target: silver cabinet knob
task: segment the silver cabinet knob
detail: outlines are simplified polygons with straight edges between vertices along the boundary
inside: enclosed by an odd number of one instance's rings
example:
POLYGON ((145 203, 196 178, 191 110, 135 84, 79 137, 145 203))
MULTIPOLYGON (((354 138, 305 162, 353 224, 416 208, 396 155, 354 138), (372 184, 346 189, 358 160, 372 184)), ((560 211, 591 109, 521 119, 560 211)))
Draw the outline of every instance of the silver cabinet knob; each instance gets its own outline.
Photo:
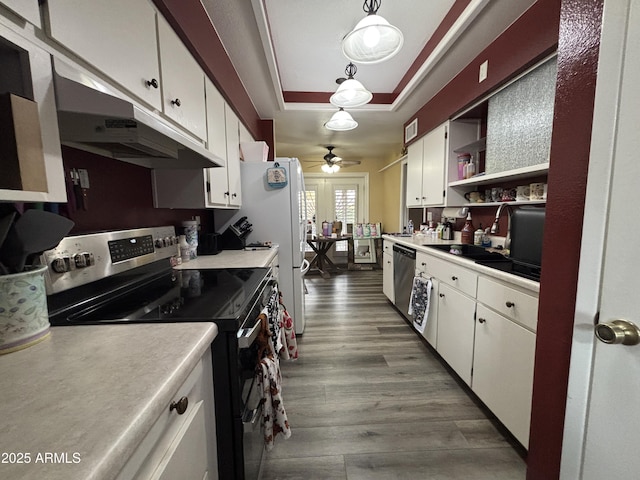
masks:
POLYGON ((636 325, 631 322, 624 320, 614 320, 610 322, 598 324, 595 327, 595 334, 598 339, 603 342, 609 344, 638 345, 640 342, 640 331, 636 325))

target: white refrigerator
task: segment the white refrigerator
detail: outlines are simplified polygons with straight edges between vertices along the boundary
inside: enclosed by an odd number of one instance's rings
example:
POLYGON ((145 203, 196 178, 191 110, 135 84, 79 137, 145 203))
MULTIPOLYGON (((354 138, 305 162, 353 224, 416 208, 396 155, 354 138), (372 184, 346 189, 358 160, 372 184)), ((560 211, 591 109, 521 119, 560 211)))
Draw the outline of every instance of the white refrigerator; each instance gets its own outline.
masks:
POLYGON ((302 334, 305 327, 304 289, 301 268, 304 257, 306 241, 306 207, 304 179, 300 162, 294 158, 276 158, 274 162, 241 162, 242 207, 236 217, 245 216, 252 225, 252 232, 247 238, 247 243, 270 242, 279 244, 278 259, 279 268, 278 275, 278 283, 283 296, 283 302, 294 321, 296 334, 302 334), (274 167, 276 162, 287 171, 287 185, 282 188, 273 188, 267 184, 267 169, 274 167))

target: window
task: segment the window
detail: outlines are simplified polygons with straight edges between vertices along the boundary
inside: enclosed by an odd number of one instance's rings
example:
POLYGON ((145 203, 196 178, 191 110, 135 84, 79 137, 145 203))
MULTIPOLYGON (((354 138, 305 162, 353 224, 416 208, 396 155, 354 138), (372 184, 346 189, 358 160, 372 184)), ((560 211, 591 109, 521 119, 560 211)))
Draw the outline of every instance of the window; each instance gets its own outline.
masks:
MULTIPOLYGON (((332 221, 336 220, 342 222, 342 233, 347 234, 347 225, 368 221, 368 199, 367 194, 368 176, 365 172, 357 174, 334 174, 330 176, 326 176, 315 174, 305 174, 305 186, 307 193, 307 213, 309 220, 315 221, 313 225, 314 233, 321 230, 322 221, 332 221)), ((346 255, 348 248, 347 242, 336 242, 336 252, 342 255, 346 255)))

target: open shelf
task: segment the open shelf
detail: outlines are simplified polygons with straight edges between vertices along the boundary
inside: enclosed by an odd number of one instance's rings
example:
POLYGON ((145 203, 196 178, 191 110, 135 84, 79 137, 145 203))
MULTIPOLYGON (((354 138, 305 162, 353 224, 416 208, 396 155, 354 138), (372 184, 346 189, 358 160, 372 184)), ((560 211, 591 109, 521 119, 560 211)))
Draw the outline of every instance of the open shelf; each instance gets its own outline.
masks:
POLYGON ((454 181, 448 184, 449 187, 463 187, 470 186, 491 184, 502 181, 506 181, 522 179, 546 174, 548 172, 549 164, 547 161, 547 163, 531 166, 490 174, 483 174, 477 175, 469 179, 454 181))
POLYGON ((470 152, 468 153, 484 151, 486 148, 486 137, 485 137, 466 145, 454 149, 454 153, 463 153, 470 152))
POLYGON ((531 201, 516 201, 494 202, 480 202, 466 203, 461 206, 466 207, 485 207, 498 206, 504 203, 511 205, 519 206, 534 205, 541 205, 546 203, 546 200, 535 200, 531 201))

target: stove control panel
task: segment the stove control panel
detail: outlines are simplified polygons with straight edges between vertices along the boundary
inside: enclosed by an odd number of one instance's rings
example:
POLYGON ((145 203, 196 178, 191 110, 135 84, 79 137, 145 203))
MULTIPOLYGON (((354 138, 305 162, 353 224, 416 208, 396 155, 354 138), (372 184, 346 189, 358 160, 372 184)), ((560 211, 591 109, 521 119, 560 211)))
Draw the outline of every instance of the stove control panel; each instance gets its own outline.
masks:
POLYGON ((65 237, 56 248, 43 253, 41 262, 49 266, 46 278, 47 294, 56 293, 88 283, 150 263, 173 257, 178 255, 178 246, 174 226, 159 227, 105 232, 93 234, 65 237))

